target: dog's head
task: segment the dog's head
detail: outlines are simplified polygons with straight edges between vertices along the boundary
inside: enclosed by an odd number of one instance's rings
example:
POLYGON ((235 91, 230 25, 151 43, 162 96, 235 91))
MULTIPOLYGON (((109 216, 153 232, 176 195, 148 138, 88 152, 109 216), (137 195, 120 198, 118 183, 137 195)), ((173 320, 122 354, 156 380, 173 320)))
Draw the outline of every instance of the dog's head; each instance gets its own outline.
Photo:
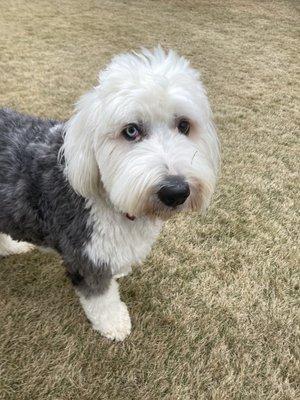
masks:
POLYGON ((104 71, 100 73, 98 86, 81 98, 77 105, 75 114, 67 124, 63 149, 66 163, 66 174, 73 188, 84 197, 93 198, 105 194, 117 210, 132 216, 149 215, 165 219, 181 210, 204 210, 209 204, 216 182, 219 159, 219 146, 206 93, 196 70, 192 69, 187 61, 172 51, 166 53, 159 47, 152 52, 144 50, 139 54, 133 53, 120 55, 114 58, 104 71))

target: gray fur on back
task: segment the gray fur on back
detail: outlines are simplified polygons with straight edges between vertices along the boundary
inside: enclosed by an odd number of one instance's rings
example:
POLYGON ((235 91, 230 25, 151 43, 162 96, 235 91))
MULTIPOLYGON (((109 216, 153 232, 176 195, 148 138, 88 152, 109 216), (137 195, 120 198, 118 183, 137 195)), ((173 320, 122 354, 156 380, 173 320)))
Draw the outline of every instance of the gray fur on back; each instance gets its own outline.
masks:
POLYGON ((87 222, 89 215, 89 210, 86 206, 86 200, 75 192, 68 182, 64 174, 64 160, 58 161, 58 155, 63 142, 64 123, 23 115, 9 109, 0 109, 0 232, 10 235, 13 239, 25 241, 41 246, 50 247, 56 250, 62 255, 72 282, 80 288, 87 296, 105 289, 110 277, 109 267, 105 265, 93 265, 83 253, 83 248, 90 236, 92 228, 87 222))

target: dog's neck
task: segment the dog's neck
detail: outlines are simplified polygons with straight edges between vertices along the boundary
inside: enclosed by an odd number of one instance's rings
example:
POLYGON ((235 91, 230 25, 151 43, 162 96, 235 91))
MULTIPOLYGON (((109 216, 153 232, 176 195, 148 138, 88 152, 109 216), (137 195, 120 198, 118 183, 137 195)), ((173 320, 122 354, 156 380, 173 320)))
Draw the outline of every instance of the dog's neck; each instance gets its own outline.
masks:
POLYGON ((88 223, 92 230, 90 241, 87 244, 86 250, 92 260, 96 263, 101 261, 109 264, 113 274, 127 274, 131 269, 131 265, 141 263, 149 253, 152 245, 157 237, 162 226, 162 221, 145 216, 138 217, 133 220, 129 218, 123 213, 115 209, 108 201, 98 198, 99 199, 88 200, 86 206, 89 210, 89 218, 88 223))

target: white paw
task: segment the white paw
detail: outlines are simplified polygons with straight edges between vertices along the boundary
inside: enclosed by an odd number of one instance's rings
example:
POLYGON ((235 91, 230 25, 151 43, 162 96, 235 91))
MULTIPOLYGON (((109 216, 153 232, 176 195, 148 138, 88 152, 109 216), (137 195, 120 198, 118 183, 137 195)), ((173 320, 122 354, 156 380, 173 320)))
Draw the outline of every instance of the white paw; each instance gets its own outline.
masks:
POLYGON ((104 336, 110 339, 118 341, 122 341, 130 334, 131 328, 131 323, 129 314, 126 305, 120 299, 118 287, 118 283, 114 279, 110 281, 110 285, 106 291, 102 295, 86 297, 79 293, 79 298, 87 317, 90 321, 94 329, 98 331, 104 336))
POLYGON ((2 234, 0 234, 0 255, 3 256, 7 256, 15 254, 19 254, 23 253, 28 252, 34 249, 34 245, 31 244, 26 242, 20 242, 13 240, 10 236, 2 234))
POLYGON ((131 330, 131 322, 128 310, 125 304, 120 301, 107 309, 102 311, 96 320, 91 321, 94 329, 100 332, 104 336, 109 339, 118 341, 122 341, 130 334, 131 330))
POLYGON ((14 254, 19 254, 28 252, 34 250, 35 246, 29 243, 25 242, 17 242, 17 243, 14 247, 13 252, 14 250, 14 254))

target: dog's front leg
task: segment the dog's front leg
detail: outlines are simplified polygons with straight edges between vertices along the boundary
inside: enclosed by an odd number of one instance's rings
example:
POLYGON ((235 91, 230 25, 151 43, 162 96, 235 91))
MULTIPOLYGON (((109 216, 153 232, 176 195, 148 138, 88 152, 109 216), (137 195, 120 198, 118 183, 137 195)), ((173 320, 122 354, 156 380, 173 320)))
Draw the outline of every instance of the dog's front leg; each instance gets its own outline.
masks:
POLYGON ((129 314, 126 305, 120 299, 118 284, 115 278, 104 271, 91 265, 83 265, 78 269, 67 266, 68 274, 79 296, 82 305, 87 317, 90 321, 94 329, 98 331, 104 336, 110 339, 120 341, 124 340, 129 334, 131 330, 131 323, 129 314))
POLYGON ((124 340, 129 334, 131 330, 131 323, 129 314, 125 303, 121 301, 119 293, 118 284, 113 277, 110 281, 108 286, 105 291, 97 295, 93 294, 88 296, 83 292, 77 289, 81 303, 88 319, 90 320, 94 329, 98 331, 104 336, 110 339, 120 341, 124 340))

